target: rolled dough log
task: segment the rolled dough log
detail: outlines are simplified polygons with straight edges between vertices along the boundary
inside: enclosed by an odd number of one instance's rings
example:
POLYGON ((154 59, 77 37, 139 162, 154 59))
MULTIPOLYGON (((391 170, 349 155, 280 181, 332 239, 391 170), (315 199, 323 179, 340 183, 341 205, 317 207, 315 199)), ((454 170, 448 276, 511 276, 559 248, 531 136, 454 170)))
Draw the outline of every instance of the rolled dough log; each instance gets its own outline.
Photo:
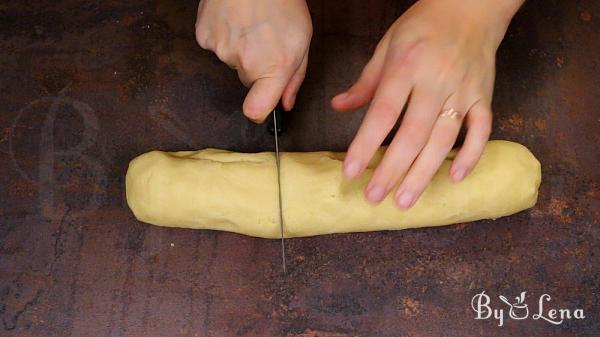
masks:
MULTIPOLYGON (((342 173, 343 152, 281 153, 281 174, 282 200, 286 237, 299 237, 335 233, 389 230, 442 225, 485 219, 493 219, 512 214, 531 207, 536 203, 541 176, 540 164, 529 150, 520 144, 506 141, 489 141, 477 166, 465 180, 456 184, 449 179, 448 172, 454 152, 447 158, 418 202, 410 210, 401 210, 395 206, 390 195, 379 205, 368 204, 363 193, 363 189, 385 149, 380 150, 363 176, 354 182, 346 180, 342 173)), ((126 178, 127 202, 138 220, 160 226, 223 230, 264 238, 276 238, 280 236, 277 181, 274 152, 248 154, 212 149, 166 153, 155 151, 143 154, 131 161, 126 178)))

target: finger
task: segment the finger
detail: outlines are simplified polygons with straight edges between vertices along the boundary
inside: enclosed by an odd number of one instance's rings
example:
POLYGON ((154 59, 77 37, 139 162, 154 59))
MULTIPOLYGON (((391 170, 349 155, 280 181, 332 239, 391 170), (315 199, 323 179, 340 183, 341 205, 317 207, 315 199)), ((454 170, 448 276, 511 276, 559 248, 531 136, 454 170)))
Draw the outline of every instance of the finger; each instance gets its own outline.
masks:
POLYGON ((305 78, 308 61, 308 50, 302 62, 297 70, 290 80, 283 92, 282 99, 283 106, 286 111, 290 111, 294 106, 296 99, 297 94, 305 78))
POLYGON ((254 84, 252 83, 256 80, 256 76, 255 74, 251 74, 244 69, 245 68, 234 66, 236 65, 230 65, 228 64, 229 67, 236 70, 240 81, 245 87, 249 88, 254 84))
POLYGON ((403 62, 396 62, 396 60, 391 60, 385 64, 385 73, 382 78, 375 95, 357 133, 348 150, 344 163, 344 173, 349 178, 353 178, 361 174, 387 135, 391 130, 399 117, 409 95, 412 85, 410 64, 403 62))
POLYGON ((404 176, 417 156, 421 151, 429 139, 434 124, 441 109, 445 98, 437 92, 427 89, 414 88, 406 114, 398 131, 387 150, 381 162, 375 171, 365 191, 368 200, 372 202, 377 203, 383 200, 400 178, 404 176))
POLYGON ((243 113, 251 120, 258 123, 262 123, 266 117, 274 108, 278 103, 289 80, 289 76, 276 75, 278 76, 261 78, 254 81, 247 95, 243 104, 243 113))
MULTIPOLYGON (((237 70, 237 66, 239 63, 239 59, 236 54, 232 52, 225 48, 221 47, 215 48, 210 47, 205 49, 210 50, 211 50, 219 60, 228 66, 229 68, 237 70)), ((238 71, 238 75, 240 75, 240 72, 238 71)))
POLYGON ((450 110, 450 107, 463 107, 468 105, 457 103, 455 98, 451 97, 447 102, 442 113, 438 118, 433 128, 430 139, 419 154, 406 175, 395 194, 394 198, 397 205, 402 208, 409 208, 413 206, 419 198, 429 183, 452 148, 459 133, 463 121, 464 113, 459 110, 450 110))
POLYGON ((472 170, 480 159, 491 132, 492 128, 492 113, 490 104, 480 100, 473 105, 467 114, 466 119, 468 129, 464 143, 453 162, 450 171, 450 176, 455 181, 459 181, 465 178, 472 170))
POLYGON ((333 108, 337 111, 343 112, 356 110, 369 102, 372 98, 379 82, 382 76, 382 71, 384 66, 386 53, 388 49, 389 39, 383 39, 381 45, 376 48, 373 56, 363 69, 359 78, 349 89, 335 96, 331 102, 333 108))

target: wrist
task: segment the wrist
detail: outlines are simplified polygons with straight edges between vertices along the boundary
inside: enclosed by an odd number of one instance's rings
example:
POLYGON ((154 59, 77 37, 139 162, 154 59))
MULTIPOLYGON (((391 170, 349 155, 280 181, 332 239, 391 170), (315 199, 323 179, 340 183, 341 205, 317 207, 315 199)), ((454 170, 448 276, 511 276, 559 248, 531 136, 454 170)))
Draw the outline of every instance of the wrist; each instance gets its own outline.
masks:
POLYGON ((462 8, 461 12, 462 18, 467 24, 468 29, 472 30, 476 30, 487 36, 486 40, 491 44, 489 46, 495 50, 501 42, 513 17, 525 0, 432 0, 435 1, 448 1, 450 5, 462 8))
POLYGON ((496 17, 488 17, 493 23, 492 33, 496 39, 495 48, 500 44, 505 34, 512 19, 519 9, 525 0, 484 0, 480 2, 487 7, 487 12, 496 17))
POLYGON ((526 0, 486 0, 480 2, 485 3, 489 9, 495 10, 498 16, 498 20, 507 27, 514 16, 519 9, 526 0))

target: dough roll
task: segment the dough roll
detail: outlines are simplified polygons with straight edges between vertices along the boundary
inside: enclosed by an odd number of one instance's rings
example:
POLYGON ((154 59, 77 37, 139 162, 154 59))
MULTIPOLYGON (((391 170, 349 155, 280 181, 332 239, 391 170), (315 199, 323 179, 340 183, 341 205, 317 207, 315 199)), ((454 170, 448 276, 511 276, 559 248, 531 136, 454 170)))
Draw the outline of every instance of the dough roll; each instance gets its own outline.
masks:
MULTIPOLYGON (((282 203, 286 237, 300 237, 336 233, 390 230, 442 225, 502 217, 524 210, 535 205, 541 178, 540 163, 528 149, 519 144, 506 141, 489 141, 481 159, 468 177, 459 183, 452 182, 447 174, 455 152, 450 153, 426 190, 414 206, 407 211, 395 207, 391 194, 380 205, 372 205, 364 198, 363 189, 385 150, 381 148, 362 177, 352 182, 343 178, 342 163, 345 153, 321 152, 297 153, 281 153, 281 175, 282 203)), ((249 154, 212 149, 166 153, 155 151, 143 154, 131 161, 126 178, 127 203, 138 220, 160 226, 221 230, 265 238, 280 238, 277 179, 275 157, 273 152, 249 154)))

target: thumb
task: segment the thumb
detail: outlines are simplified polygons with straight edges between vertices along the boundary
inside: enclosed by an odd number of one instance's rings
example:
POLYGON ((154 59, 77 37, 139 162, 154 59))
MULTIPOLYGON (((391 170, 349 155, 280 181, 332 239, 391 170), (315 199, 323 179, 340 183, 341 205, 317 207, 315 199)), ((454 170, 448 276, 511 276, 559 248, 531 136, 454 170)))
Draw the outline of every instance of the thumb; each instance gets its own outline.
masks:
POLYGON ((243 109, 244 115, 254 122, 262 123, 268 115, 275 107, 281 98, 282 94, 288 83, 289 77, 277 76, 275 77, 258 78, 252 85, 247 95, 243 104, 243 109))

